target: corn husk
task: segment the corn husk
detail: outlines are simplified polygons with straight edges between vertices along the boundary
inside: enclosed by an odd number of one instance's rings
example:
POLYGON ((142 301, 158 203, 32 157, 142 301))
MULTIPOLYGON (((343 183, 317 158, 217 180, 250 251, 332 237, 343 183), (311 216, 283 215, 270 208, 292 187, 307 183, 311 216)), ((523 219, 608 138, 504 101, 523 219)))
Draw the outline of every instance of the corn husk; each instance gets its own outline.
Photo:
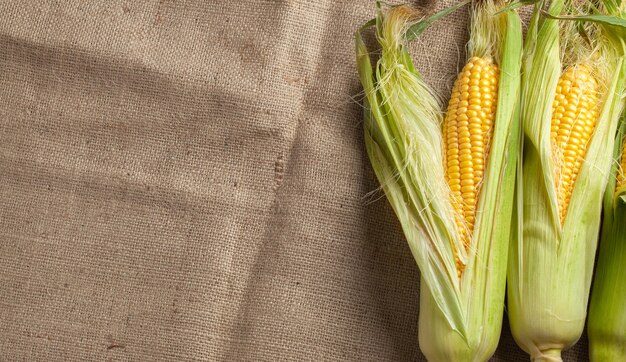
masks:
POLYGON ((379 12, 376 23, 377 39, 383 50, 374 70, 368 52, 360 34, 356 35, 357 63, 365 94, 365 143, 372 166, 389 202, 397 215, 412 253, 421 271, 419 342, 423 352, 430 361, 485 361, 494 353, 500 334, 504 301, 506 263, 513 203, 517 152, 519 141, 518 103, 521 53, 521 22, 514 10, 495 15, 498 8, 493 2, 487 1, 474 6, 473 45, 469 48, 495 52, 494 57, 499 60, 500 72, 498 103, 491 149, 479 198, 477 218, 470 247, 466 250, 456 227, 449 189, 444 178, 444 145, 442 135, 442 110, 437 98, 412 63, 403 35, 416 20, 415 12, 404 6, 379 12), (456 254, 464 265, 463 273, 459 276, 455 260, 456 254))
MULTIPOLYGON (((517 343, 536 361, 561 361, 561 351, 573 345, 579 339, 584 327, 589 292, 599 229, 603 194, 609 177, 615 135, 620 114, 624 106, 622 96, 626 78, 626 66, 622 52, 602 27, 589 23, 582 26, 592 41, 588 49, 579 49, 571 44, 585 44, 575 40, 579 30, 572 22, 564 22, 559 26, 558 19, 540 18, 537 4, 527 34, 522 65, 521 120, 524 132, 523 155, 523 167, 518 178, 518 215, 510 250, 508 273, 508 311, 512 333, 517 343), (560 222, 554 179, 555 160, 550 139, 552 105, 559 76, 565 67, 582 59, 593 63, 602 86, 600 115, 577 178, 564 222, 560 222)), ((572 4, 557 0, 550 3, 549 14, 556 16, 572 8, 572 4)))
MULTIPOLYGON (((626 361, 626 288, 623 283, 626 279, 626 185, 616 189, 616 180, 618 173, 623 173, 618 163, 614 162, 609 182, 604 197, 604 216, 596 271, 594 275, 588 320, 588 331, 591 361, 603 362, 608 361, 626 361)), ((622 147, 626 124, 623 119, 621 131, 618 135, 615 150, 615 160, 619 161, 624 151, 622 147)))

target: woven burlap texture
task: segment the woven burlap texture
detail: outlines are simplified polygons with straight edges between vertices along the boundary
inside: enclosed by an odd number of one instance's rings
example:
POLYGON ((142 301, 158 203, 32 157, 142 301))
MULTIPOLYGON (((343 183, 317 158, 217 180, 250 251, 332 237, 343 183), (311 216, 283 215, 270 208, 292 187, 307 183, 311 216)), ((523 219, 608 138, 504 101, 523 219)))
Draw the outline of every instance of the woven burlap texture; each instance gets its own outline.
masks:
MULTIPOLYGON (((378 189, 363 144, 361 89, 355 68, 353 32, 376 12, 373 0, 193 1, 42 1, 0 1, 0 361, 278 361, 424 361, 417 343, 419 273, 393 212, 378 189)), ((440 22, 410 46, 415 63, 445 100, 465 54, 468 15, 466 8, 440 22)), ((493 361, 528 361, 528 357, 516 346, 505 323, 501 343, 493 361)), ((583 341, 564 355, 569 362, 588 359, 583 341)))

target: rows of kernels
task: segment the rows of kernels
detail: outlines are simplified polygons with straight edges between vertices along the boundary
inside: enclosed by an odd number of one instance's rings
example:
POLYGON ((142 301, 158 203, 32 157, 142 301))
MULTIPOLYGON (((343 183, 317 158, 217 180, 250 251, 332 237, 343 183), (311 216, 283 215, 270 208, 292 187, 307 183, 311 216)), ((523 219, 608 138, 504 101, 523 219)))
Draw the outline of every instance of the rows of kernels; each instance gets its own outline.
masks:
POLYGON ((564 222, 576 179, 583 162, 588 143, 594 131, 598 116, 599 106, 597 101, 598 95, 598 84, 593 75, 589 66, 583 64, 568 68, 559 79, 553 106, 553 114, 551 126, 551 136, 554 153, 556 158, 555 179, 561 224, 564 222))
MULTIPOLYGON (((446 151, 445 176, 452 193, 451 201, 455 210, 455 217, 458 229, 465 247, 469 247, 476 216, 478 197, 483 178, 497 102, 498 80, 499 76, 497 66, 489 59, 473 57, 465 66, 459 75, 454 85, 443 128, 446 151)), ((463 269, 461 264, 457 258, 457 267, 460 275, 463 269)))

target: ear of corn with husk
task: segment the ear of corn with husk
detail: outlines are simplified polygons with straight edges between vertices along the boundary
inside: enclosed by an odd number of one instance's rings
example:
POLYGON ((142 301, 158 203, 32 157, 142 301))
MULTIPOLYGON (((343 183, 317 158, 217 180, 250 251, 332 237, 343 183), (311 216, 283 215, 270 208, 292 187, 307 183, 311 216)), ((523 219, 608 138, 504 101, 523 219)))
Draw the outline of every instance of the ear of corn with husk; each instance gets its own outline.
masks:
POLYGON ((519 139, 518 103, 522 36, 520 19, 514 11, 497 12, 504 4, 488 0, 473 5, 469 59, 456 82, 445 120, 436 97, 415 68, 410 58, 403 35, 416 19, 416 13, 405 5, 378 12, 376 33, 382 52, 374 70, 360 34, 356 35, 357 63, 365 94, 365 143, 373 169, 400 222, 412 253, 421 271, 419 346, 430 361, 485 361, 494 353, 499 338, 503 311, 507 252, 509 240, 519 139))
POLYGON ((615 157, 610 179, 604 197, 604 213, 597 265, 592 290, 588 320, 588 331, 591 361, 626 361, 626 288, 623 284, 626 280, 626 140, 624 136, 626 124, 623 118, 620 132, 617 137, 615 157))
MULTIPOLYGON (((518 178, 518 217, 510 250, 508 273, 508 310, 512 333, 517 343, 537 361, 561 361, 561 351, 572 345, 579 339, 584 326, 600 221, 602 198, 610 171, 614 138, 623 104, 622 95, 626 78, 626 68, 620 42, 601 26, 593 23, 563 22, 548 18, 540 18, 537 5, 527 33, 522 66, 521 119, 524 132, 523 167, 518 178)), ((548 12, 553 16, 578 11, 571 2, 556 0, 551 2, 548 12)), ((590 4, 577 2, 585 11, 591 9, 590 4)))

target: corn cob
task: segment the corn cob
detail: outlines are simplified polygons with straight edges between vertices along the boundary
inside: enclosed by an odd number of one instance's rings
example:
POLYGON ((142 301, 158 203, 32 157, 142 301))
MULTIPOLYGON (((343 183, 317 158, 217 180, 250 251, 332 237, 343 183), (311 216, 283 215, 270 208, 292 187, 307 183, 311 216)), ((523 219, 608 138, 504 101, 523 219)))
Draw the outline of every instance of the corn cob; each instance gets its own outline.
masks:
POLYGON ((519 129, 518 116, 519 68, 521 60, 521 22, 516 13, 509 10, 496 15, 503 4, 487 0, 474 5, 469 50, 470 58, 455 85, 447 116, 443 119, 441 108, 411 61, 402 36, 415 14, 404 5, 379 14, 377 21, 377 38, 383 50, 374 72, 364 43, 357 33, 357 57, 361 81, 365 92, 365 143, 374 171, 401 224, 408 243, 421 272, 419 339, 421 349, 430 361, 485 361, 492 355, 497 345, 501 327, 508 241, 510 229, 519 129))
POLYGON ((621 130, 617 138, 615 154, 618 161, 621 157, 621 163, 614 166, 612 174, 618 176, 610 181, 604 196, 604 216, 598 261, 592 292, 588 320, 588 328, 590 356, 591 361, 598 362, 626 361, 626 289, 623 284, 626 277, 626 190, 624 182, 624 166, 626 162, 626 139, 624 135, 626 128, 626 119, 623 119, 621 130), (619 142, 623 138, 623 143, 619 142))
MULTIPOLYGON (((496 111, 498 87, 498 66, 489 58, 472 57, 464 67, 455 82, 444 123, 445 163, 446 161, 445 176, 451 191, 456 223, 465 249, 469 248, 476 218, 476 211, 478 204, 478 196, 483 179, 486 160, 489 153, 489 145, 493 131, 492 127, 496 111)), ((459 277, 463 272, 463 264, 457 256, 456 261, 459 277)))
MULTIPOLYGON (((512 333, 517 343, 536 361, 561 361, 561 351, 576 343, 583 331, 599 229, 603 194, 609 175, 614 138, 623 104, 621 94, 626 84, 626 64, 623 57, 613 48, 618 43, 610 41, 602 26, 592 23, 562 22, 549 18, 539 20, 540 5, 536 5, 527 35, 522 73, 521 120, 524 132, 523 166, 518 179, 518 216, 510 250, 508 273, 508 310, 512 333), (588 38, 582 39, 578 25, 583 26, 588 38)), ((580 5, 562 0, 553 0, 548 10, 551 15, 578 13, 580 5)), ((586 2, 589 9, 594 7, 586 2)))
POLYGON ((552 109, 551 136, 553 151, 555 158, 555 173, 554 177, 561 224, 564 222, 576 178, 580 169, 599 114, 598 95, 598 84, 593 75, 591 67, 585 63, 568 67, 559 80, 557 87, 552 109))

